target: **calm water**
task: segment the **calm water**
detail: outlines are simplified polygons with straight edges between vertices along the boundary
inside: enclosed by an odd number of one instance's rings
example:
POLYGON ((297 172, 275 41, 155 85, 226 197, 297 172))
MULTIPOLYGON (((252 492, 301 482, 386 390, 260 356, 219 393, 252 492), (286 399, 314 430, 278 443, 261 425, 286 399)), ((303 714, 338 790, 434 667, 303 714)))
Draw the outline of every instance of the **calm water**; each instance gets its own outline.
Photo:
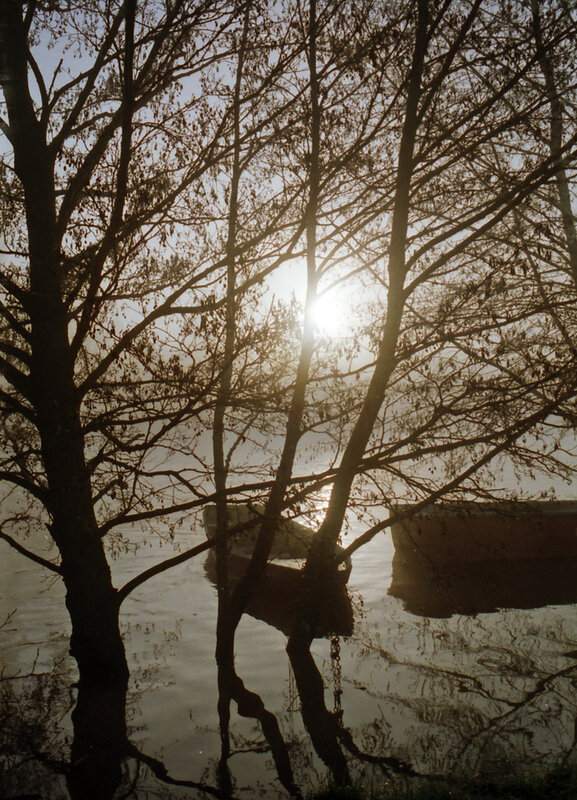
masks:
MULTIPOLYGON (((306 794, 343 761, 353 775, 376 785, 392 778, 401 761, 422 775, 522 774, 545 769, 573 757, 577 719, 577 593, 569 580, 561 596, 557 591, 563 572, 562 565, 553 565, 541 584, 535 567, 500 577, 500 588, 485 575, 451 581, 449 587, 397 574, 391 595, 394 552, 389 535, 382 535, 355 555, 347 605, 333 627, 350 634, 316 639, 311 650, 325 690, 314 689, 314 666, 289 662, 280 604, 267 599, 241 621, 236 638, 236 671, 249 691, 257 694, 278 725, 277 740, 265 737, 261 723, 251 715, 258 703, 240 709, 232 702, 230 773, 232 798, 288 797, 279 777, 279 748, 290 763, 295 783, 306 794), (523 608, 495 609, 503 602, 523 608), (348 617, 351 609, 355 620, 351 634, 348 617)), ((142 585, 124 604, 121 616, 131 674, 126 720, 134 754, 122 760, 122 783, 114 797, 168 798, 221 796, 218 696, 214 648, 216 590, 208 577, 205 554, 142 585)), ((44 798, 69 797, 65 776, 70 757, 72 731, 71 712, 76 700, 74 664, 67 654, 68 627, 61 584, 45 577, 42 571, 2 545, 0 553, 0 621, 12 614, 0 631, 0 758, 0 797, 35 793, 44 798)), ((116 585, 171 553, 170 547, 144 543, 136 552, 119 556, 112 564, 116 585)), ((199 533, 179 537, 183 548, 205 538, 199 533)))

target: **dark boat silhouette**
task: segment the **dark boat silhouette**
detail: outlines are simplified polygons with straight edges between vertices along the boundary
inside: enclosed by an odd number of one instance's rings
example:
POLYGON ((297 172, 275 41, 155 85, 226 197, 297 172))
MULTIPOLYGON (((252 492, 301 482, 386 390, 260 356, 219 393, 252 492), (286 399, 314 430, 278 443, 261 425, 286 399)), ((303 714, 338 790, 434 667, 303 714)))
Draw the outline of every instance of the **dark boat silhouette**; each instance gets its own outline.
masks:
MULTIPOLYGON (((266 570, 280 579, 286 572, 300 572, 307 557, 315 532, 294 520, 281 517, 274 538, 266 570)), ((258 521, 264 517, 264 505, 243 503, 227 505, 229 540, 229 553, 231 561, 239 570, 245 568, 252 555, 259 530, 258 521)), ((203 510, 204 525, 209 539, 213 539, 216 534, 216 506, 210 505, 203 510)), ((349 578, 352 566, 350 556, 338 563, 336 574, 338 581, 345 584, 349 578)), ((345 551, 338 543, 335 547, 335 554, 341 557, 345 551)))
MULTIPOLYGON (((297 609, 301 585, 302 572, 314 532, 295 521, 281 518, 273 543, 267 566, 254 589, 246 611, 249 615, 267 623, 289 636, 297 609)), ((351 569, 351 562, 349 557, 339 564, 336 570, 328 574, 317 616, 315 636, 342 635, 351 635, 353 630, 353 612, 346 585, 351 569)), ((258 532, 258 521, 264 512, 264 506, 240 504, 228 506, 229 531, 228 576, 233 587, 243 576, 250 561, 258 532)), ((216 531, 216 506, 208 506, 203 513, 208 539, 214 538, 216 531)), ((208 579, 217 586, 216 558, 213 548, 206 558, 205 571, 208 579)), ((345 552, 338 544, 335 549, 339 555, 345 552)))
MULTIPOLYGON (((290 635, 294 618, 297 612, 301 582, 301 573, 295 569, 285 570, 271 570, 269 566, 264 572, 254 590, 246 610, 249 615, 276 628, 286 635, 290 635)), ((323 592, 316 622, 315 637, 339 635, 347 636, 352 634, 354 625, 352 604, 345 585, 338 581, 329 581, 323 592)), ((247 560, 230 557, 228 563, 229 578, 233 588, 246 572, 247 560)), ((210 550, 205 562, 205 574, 213 585, 217 586, 216 558, 214 552, 210 550)))
MULTIPOLYGON (((402 600, 407 610, 418 615, 435 617, 492 612, 502 608, 529 609, 577 602, 577 502, 534 502, 513 504, 489 503, 441 504, 397 523, 392 529, 395 550, 389 594, 402 600)), ((396 511, 408 511, 410 507, 398 507, 396 511)))
POLYGON ((406 516, 392 526, 392 537, 396 552, 408 561, 417 560, 436 565, 464 562, 556 558, 577 558, 577 501, 553 502, 486 503, 478 502, 440 503, 411 514, 411 506, 397 506, 395 511, 406 516))

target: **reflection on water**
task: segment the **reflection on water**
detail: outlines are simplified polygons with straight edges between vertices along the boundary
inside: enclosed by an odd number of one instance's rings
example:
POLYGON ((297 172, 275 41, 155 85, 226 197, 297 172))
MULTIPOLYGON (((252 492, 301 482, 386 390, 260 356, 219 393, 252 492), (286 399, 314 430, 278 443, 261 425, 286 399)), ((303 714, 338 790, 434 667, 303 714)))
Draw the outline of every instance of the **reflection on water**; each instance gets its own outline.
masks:
MULTIPOLYGON (((384 536, 356 554, 347 595, 310 649, 286 648, 291 594, 273 582, 239 623, 233 664, 215 666, 216 591, 210 580, 210 564, 199 558, 148 583, 125 602, 122 617, 131 675, 126 699, 121 690, 113 697, 78 694, 73 663, 64 651, 67 626, 60 585, 39 583, 37 569, 10 552, 0 566, 0 582, 19 572, 13 593, 0 599, 0 623, 14 607, 17 613, 0 630, 0 651, 3 667, 0 682, 0 796, 35 795, 48 799, 63 797, 264 798, 304 794, 331 773, 339 781, 350 777, 376 784, 402 774, 450 775, 482 773, 521 774, 529 768, 539 772, 572 757, 577 716, 577 642, 573 566, 549 563, 550 573, 527 562, 514 570, 471 573, 444 583, 428 575, 408 574, 394 557, 389 539, 384 536)), ((147 546, 115 566, 117 583, 167 554, 147 546)))
MULTIPOLYGON (((296 610, 301 577, 301 570, 281 567, 274 563, 268 565, 250 599, 246 612, 254 618, 276 628, 286 635, 290 633, 296 610)), ((342 635, 349 636, 353 633, 353 609, 346 587, 338 583, 331 583, 323 594, 317 622, 316 636, 342 635)), ((246 559, 229 560, 229 579, 235 582, 243 575, 247 565, 246 559)), ((205 574, 216 588, 216 558, 212 550, 205 560, 205 574)))
POLYGON ((577 558, 522 559, 498 562, 492 561, 454 563, 443 568, 423 563, 412 563, 396 553, 393 560, 393 572, 389 593, 403 601, 405 608, 412 613, 427 617, 449 617, 454 614, 472 615, 497 611, 499 609, 535 609, 551 605, 567 605, 577 603, 577 558))

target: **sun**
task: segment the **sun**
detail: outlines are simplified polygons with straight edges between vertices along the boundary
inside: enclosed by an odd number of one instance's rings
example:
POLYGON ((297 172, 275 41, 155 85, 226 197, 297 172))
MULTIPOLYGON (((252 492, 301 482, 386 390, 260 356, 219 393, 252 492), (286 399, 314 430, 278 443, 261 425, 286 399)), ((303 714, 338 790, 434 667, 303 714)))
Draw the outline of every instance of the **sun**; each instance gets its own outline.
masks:
MULTIPOLYGON (((359 327, 359 300, 362 296, 362 288, 358 282, 345 281, 337 276, 336 280, 317 288, 317 295, 309 309, 316 336, 320 339, 346 339, 355 336, 359 327)), ((306 262, 300 259, 295 259, 294 263, 288 263, 278 269, 267 281, 271 294, 284 302, 289 302, 289 298, 296 302, 302 314, 306 301, 306 262)))
POLYGON ((334 290, 318 295, 313 302, 311 310, 313 322, 316 330, 319 336, 333 338, 343 335, 347 326, 348 311, 345 303, 334 290))

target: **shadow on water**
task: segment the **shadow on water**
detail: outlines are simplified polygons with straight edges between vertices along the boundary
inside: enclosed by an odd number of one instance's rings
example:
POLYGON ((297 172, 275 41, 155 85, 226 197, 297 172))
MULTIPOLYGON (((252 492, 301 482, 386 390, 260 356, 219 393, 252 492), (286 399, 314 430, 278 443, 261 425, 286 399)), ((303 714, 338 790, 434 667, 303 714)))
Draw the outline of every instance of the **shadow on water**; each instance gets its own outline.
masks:
POLYGON ((123 684, 109 687, 92 687, 79 684, 75 708, 72 713, 72 720, 74 733, 70 754, 70 764, 66 771, 70 797, 76 800, 85 797, 112 798, 122 782, 123 774, 122 763, 130 747, 127 737, 126 720, 126 705, 127 685, 123 684))
MULTIPOLYGON (((298 695, 303 723, 315 753, 328 770, 335 784, 342 785, 351 783, 349 757, 378 767, 387 778, 392 772, 411 774, 411 769, 399 759, 366 753, 356 745, 352 733, 343 726, 340 681, 340 634, 351 635, 353 627, 353 611, 346 587, 333 578, 323 582, 322 600, 315 614, 315 638, 331 637, 331 660, 334 670, 339 676, 333 692, 334 711, 327 709, 325 697, 325 682, 310 649, 311 642, 296 636, 289 636, 286 648, 298 695)), ((217 652, 219 695, 218 705, 221 740, 221 756, 218 767, 221 789, 228 798, 233 788, 228 763, 231 755, 230 736, 231 700, 236 703, 239 715, 257 720, 272 755, 280 783, 292 797, 303 798, 302 790, 295 782, 288 748, 275 715, 266 709, 260 696, 246 688, 234 667, 234 642, 237 625, 222 624, 217 629, 217 652)), ((271 570, 269 565, 254 588, 247 611, 253 617, 262 620, 288 634, 293 628, 296 619, 302 574, 294 570, 271 570)), ((216 571, 215 560, 210 555, 205 564, 208 579, 215 580, 216 571)), ((242 576, 245 566, 239 563, 238 572, 228 571, 233 584, 242 576)), ((222 611, 233 596, 221 592, 218 599, 222 611)), ((220 618, 226 620, 228 614, 220 613, 220 618)))
MULTIPOLYGON (((298 637, 291 637, 287 645, 287 651, 293 671, 300 700, 303 722, 316 752, 330 771, 333 782, 338 785, 349 784, 351 779, 348 760, 351 755, 357 762, 364 762, 377 767, 386 780, 393 774, 410 775, 414 773, 410 766, 398 758, 365 752, 356 744, 352 734, 342 723, 343 711, 340 705, 340 700, 336 697, 335 710, 331 712, 326 706, 324 683, 323 678, 309 648, 300 641, 298 637)), ((338 637, 331 641, 331 657, 338 659, 338 637)))
POLYGON ((61 659, 50 672, 11 676, 3 675, 0 681, 0 781, 0 797, 15 798, 21 797, 56 800, 60 798, 112 798, 123 782, 123 761, 130 747, 126 734, 126 684, 106 688, 74 684, 61 659), (60 724, 71 714, 73 734, 60 724))
POLYGON ((127 686, 123 685, 104 687, 70 682, 70 677, 57 668, 50 674, 33 674, 25 676, 2 676, 0 683, 0 796, 3 800, 109 800, 121 796, 125 798, 139 798, 151 791, 166 800, 183 794, 172 795, 170 787, 193 789, 208 797, 231 797, 208 783, 173 778, 162 761, 139 750, 127 736, 126 712, 127 686), (60 724, 71 710, 72 736, 60 724))
MULTIPOLYGON (((127 683, 103 686, 75 680, 67 657, 53 671, 0 677, 0 798, 33 797, 44 800, 110 800, 119 796, 137 798, 150 791, 168 800, 173 786, 176 798, 209 796, 233 800, 237 795, 228 764, 232 752, 229 735, 230 707, 233 701, 240 717, 253 719, 259 723, 267 751, 271 753, 279 783, 293 798, 303 796, 294 778, 290 754, 277 718, 266 706, 258 693, 248 689, 236 670, 234 660, 235 626, 227 630, 220 628, 217 635, 230 638, 230 648, 221 642, 217 650, 231 655, 218 663, 218 713, 221 741, 221 752, 216 771, 217 784, 173 777, 163 762, 139 749, 130 739, 127 723, 127 683)), ((344 756, 338 751, 337 734, 340 727, 324 706, 324 686, 311 652, 292 653, 298 687, 302 692, 302 712, 315 747, 334 773, 341 778, 346 768, 344 756), (327 741, 331 744, 336 757, 326 760, 327 741), (321 708, 325 712, 316 720, 310 721, 321 708)), ((294 595, 298 588, 299 573, 279 576, 268 572, 253 595, 249 611, 255 617, 283 631, 289 631, 294 615, 294 595)), ((345 587, 341 585, 328 592, 319 619, 319 635, 351 634, 353 626, 352 606, 345 587)), ((142 689, 131 688, 132 703, 142 689)), ((210 558, 205 570, 210 575, 210 558)))
MULTIPOLYGON (((231 755, 230 736, 231 701, 235 702, 240 716, 253 718, 258 721, 272 756, 279 781, 291 797, 303 798, 302 790, 295 781, 288 748, 275 715, 266 709, 260 695, 246 688, 234 665, 235 637, 238 624, 226 620, 237 619, 234 606, 236 596, 233 590, 246 573, 247 559, 228 556, 227 563, 227 580, 231 589, 219 591, 219 620, 216 645, 219 695, 218 704, 221 741, 221 756, 218 769, 221 788, 229 798, 233 782, 227 765, 231 755)), ((338 726, 324 705, 324 685, 309 649, 302 652, 289 654, 296 680, 305 727, 309 733, 315 749, 339 783, 348 781, 348 771, 345 758, 338 745, 336 730, 338 726)), ((247 614, 289 635, 297 613, 302 574, 300 570, 287 567, 285 562, 281 564, 269 563, 252 589, 246 610, 247 614)), ((353 610, 346 588, 342 583, 332 582, 326 586, 316 625, 315 637, 334 636, 333 641, 338 640, 336 635, 351 635, 353 630, 353 610)), ((212 551, 205 561, 205 574, 217 589, 217 559, 212 551)))
MULTIPOLYGON (((280 729, 276 716, 266 708, 262 699, 257 693, 247 689, 243 681, 237 674, 233 657, 219 659, 218 668, 218 709, 221 746, 221 751, 218 767, 219 784, 223 797, 233 798, 233 782, 228 763, 231 756, 230 729, 231 704, 234 700, 240 716, 258 721, 273 758, 280 784, 284 787, 291 797, 302 798, 302 794, 295 782, 288 749, 280 729)), ((220 629, 218 635, 234 640, 235 628, 231 626, 226 630, 220 629)), ((231 652, 231 648, 220 642, 222 652, 231 652)))

